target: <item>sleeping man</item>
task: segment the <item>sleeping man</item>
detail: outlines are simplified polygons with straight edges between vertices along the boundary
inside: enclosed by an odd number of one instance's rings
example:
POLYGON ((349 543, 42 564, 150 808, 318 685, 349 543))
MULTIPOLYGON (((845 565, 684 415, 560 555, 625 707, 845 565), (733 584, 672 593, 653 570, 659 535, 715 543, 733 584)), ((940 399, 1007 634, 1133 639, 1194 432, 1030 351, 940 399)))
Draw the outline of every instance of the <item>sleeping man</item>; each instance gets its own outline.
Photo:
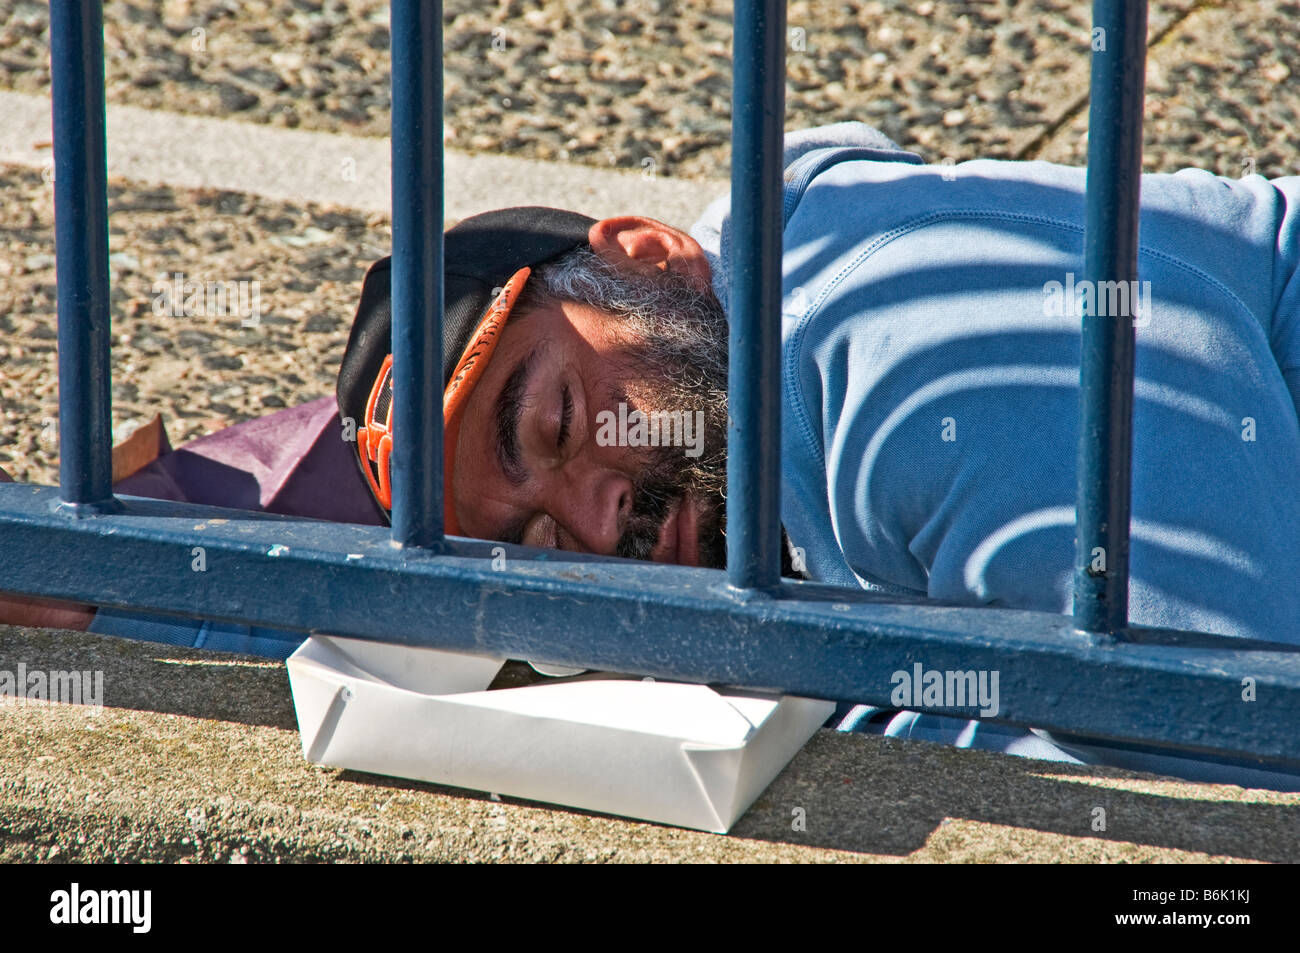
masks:
MULTIPOLYGON (((1089 312, 1135 322, 1137 339, 1131 561, 1131 622, 1300 644, 1300 217, 1300 177, 1226 179, 1196 170, 1143 177, 1138 283, 1094 288, 1082 279, 1085 170, 1038 162, 973 161, 953 166, 929 165, 861 123, 791 133, 786 148, 782 339, 782 514, 789 571, 830 583, 908 593, 963 604, 1071 611, 1081 315, 1089 312)), ((510 209, 469 218, 446 233, 445 422, 446 524, 451 534, 716 568, 724 563, 729 203, 724 196, 687 233, 633 214, 599 221, 550 208, 510 209)), ((356 522, 382 523, 388 506, 389 286, 386 260, 367 273, 336 395, 200 439, 151 463, 117 487, 120 492, 356 522)), ((244 627, 185 624, 86 608, 78 618, 95 631, 284 656, 302 636, 244 627)), ((943 719, 888 712, 890 732, 944 739, 943 719)), ((1031 753, 1048 741, 1017 729, 986 745, 1031 753)))

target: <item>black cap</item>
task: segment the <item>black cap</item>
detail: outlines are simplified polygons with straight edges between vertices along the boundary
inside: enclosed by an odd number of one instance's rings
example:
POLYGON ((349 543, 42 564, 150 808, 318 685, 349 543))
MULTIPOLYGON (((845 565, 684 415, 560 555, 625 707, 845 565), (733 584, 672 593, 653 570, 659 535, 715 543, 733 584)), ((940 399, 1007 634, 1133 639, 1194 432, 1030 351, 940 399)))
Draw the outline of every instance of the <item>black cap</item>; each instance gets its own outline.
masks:
MULTIPOLYGON (((465 219, 444 233, 443 386, 447 385, 473 333, 498 291, 519 268, 538 265, 587 243, 589 231, 596 220, 574 212, 545 207, 518 207, 487 212, 465 219)), ((360 300, 340 369, 336 388, 340 416, 363 422, 367 401, 386 358, 391 352, 391 258, 385 257, 371 266, 364 278, 360 300)))

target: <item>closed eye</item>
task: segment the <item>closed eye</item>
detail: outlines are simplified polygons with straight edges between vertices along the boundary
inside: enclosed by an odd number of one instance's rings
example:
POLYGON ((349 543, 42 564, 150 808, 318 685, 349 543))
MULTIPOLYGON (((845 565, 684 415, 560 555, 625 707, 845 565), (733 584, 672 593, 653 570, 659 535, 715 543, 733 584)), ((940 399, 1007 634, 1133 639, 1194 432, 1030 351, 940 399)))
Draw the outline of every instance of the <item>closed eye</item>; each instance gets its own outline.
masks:
POLYGON ((519 434, 520 420, 531 374, 538 365, 537 356, 541 348, 540 344, 516 365, 498 394, 495 410, 496 426, 495 443, 496 455, 503 473, 512 484, 519 486, 527 482, 529 475, 528 469, 523 465, 519 434))
POLYGON ((572 396, 567 384, 562 390, 562 415, 557 440, 557 448, 563 450, 570 432, 574 406, 572 396))

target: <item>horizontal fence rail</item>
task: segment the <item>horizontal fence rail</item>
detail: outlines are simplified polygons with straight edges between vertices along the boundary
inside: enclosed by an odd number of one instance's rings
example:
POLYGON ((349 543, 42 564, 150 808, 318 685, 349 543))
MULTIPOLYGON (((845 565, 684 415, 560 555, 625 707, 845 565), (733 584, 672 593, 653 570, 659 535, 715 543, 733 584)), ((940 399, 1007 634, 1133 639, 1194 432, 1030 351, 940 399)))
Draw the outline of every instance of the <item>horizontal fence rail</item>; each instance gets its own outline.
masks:
POLYGON ((126 513, 74 521, 49 512, 52 488, 0 485, 0 516, 12 547, 41 555, 5 575, 27 591, 107 605, 134 606, 237 622, 256 623, 667 678, 782 690, 804 696, 889 705, 893 673, 922 662, 926 669, 999 671, 999 720, 1184 750, 1235 752, 1273 760, 1300 759, 1300 648, 1253 643, 1243 652, 1241 639, 1154 630, 1136 633, 1137 645, 1079 633, 1068 616, 1024 611, 948 607, 887 597, 856 589, 789 582, 776 599, 735 600, 718 571, 448 539, 448 554, 392 547, 387 529, 128 499, 126 513), (1256 679, 1257 701, 1242 704, 1242 678, 1256 679), (492 570, 493 548, 506 548, 506 571, 492 570), (203 547, 206 572, 193 573, 194 547, 203 547), (85 573, 86 566, 112 566, 111 572, 85 573))
MULTIPOLYGON (((1178 751, 1247 756, 1260 763, 1300 766, 1300 648, 1203 634, 1128 627, 1126 606, 1129 472, 1133 379, 1131 326, 1100 323, 1084 327, 1077 573, 1075 618, 1038 612, 947 606, 779 577, 781 172, 785 20, 783 3, 738 0, 733 159, 734 226, 728 496, 728 572, 635 562, 444 537, 441 405, 441 4, 399 0, 392 4, 394 165, 393 350, 398 377, 392 530, 110 496, 108 288, 101 24, 98 3, 68 0, 52 6, 62 443, 61 488, 0 484, 0 590, 123 608, 372 639, 690 681, 727 684, 891 707, 898 671, 996 671, 1000 681, 996 708, 960 714, 1178 751), (1106 551, 1106 571, 1091 569, 1096 546, 1106 551), (1242 705, 1242 684, 1255 684, 1255 702, 1242 705), (507 569, 491 565, 504 547, 507 569)), ((1094 55, 1086 268, 1098 280, 1135 277, 1145 4, 1098 0, 1094 11, 1112 54, 1094 55)), ((954 715, 914 698, 907 708, 954 715)))

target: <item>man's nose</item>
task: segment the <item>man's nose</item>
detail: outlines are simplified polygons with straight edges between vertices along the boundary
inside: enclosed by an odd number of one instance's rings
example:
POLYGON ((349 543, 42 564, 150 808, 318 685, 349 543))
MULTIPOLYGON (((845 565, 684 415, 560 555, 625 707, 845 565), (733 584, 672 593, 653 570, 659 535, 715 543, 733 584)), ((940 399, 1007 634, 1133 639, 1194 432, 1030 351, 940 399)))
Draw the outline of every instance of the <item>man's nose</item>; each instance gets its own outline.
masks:
POLYGON ((630 478, 619 471, 600 467, 588 467, 577 473, 560 473, 547 494, 550 498, 548 510, 559 525, 562 543, 565 534, 573 538, 575 548, 597 554, 614 555, 624 526, 631 512, 633 487, 630 478))

